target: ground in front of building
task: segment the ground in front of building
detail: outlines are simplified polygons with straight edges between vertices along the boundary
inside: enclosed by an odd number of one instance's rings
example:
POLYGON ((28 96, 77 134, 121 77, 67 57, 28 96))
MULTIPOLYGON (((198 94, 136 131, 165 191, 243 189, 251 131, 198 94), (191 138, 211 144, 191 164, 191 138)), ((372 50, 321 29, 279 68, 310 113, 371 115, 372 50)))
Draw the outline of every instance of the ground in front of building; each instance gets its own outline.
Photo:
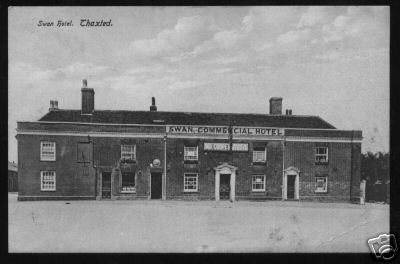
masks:
POLYGON ((9 196, 9 252, 364 252, 368 253, 367 239, 389 231, 389 205, 371 204, 362 205, 341 203, 289 202, 277 201, 260 202, 240 201, 235 203, 207 201, 54 201, 17 202, 17 195, 12 192, 9 196))

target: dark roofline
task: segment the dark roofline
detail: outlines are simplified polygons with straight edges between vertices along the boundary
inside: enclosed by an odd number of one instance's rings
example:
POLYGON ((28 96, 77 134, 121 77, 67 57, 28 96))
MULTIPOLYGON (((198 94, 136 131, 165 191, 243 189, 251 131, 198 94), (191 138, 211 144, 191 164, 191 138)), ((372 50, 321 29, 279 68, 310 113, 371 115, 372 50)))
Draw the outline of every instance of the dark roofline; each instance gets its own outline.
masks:
POLYGON ((212 125, 216 126, 223 125, 228 125, 254 127, 271 127, 298 128, 337 129, 333 125, 327 122, 318 116, 310 115, 288 115, 260 113, 228 113, 206 112, 162 111, 150 111, 118 110, 94 110, 91 115, 82 115, 80 110, 72 109, 58 109, 60 110, 49 111, 37 121, 58 122, 83 123, 118 124, 146 124, 153 125, 157 123, 161 125, 212 125), (155 120, 163 120, 163 122, 155 122, 155 120), (303 127, 301 122, 305 122, 303 127), (221 118, 221 122, 217 121, 221 118))
MULTIPOLYGON (((330 124, 319 116, 315 115, 294 115, 276 114, 254 113, 243 113, 221 112, 198 112, 176 111, 157 111, 135 110, 109 110, 95 109, 94 112, 120 112, 151 113, 169 113, 186 114, 190 115, 191 114, 212 114, 233 115, 248 115, 263 116, 261 115, 269 116, 300 117, 314 117, 318 118, 322 121, 325 122, 334 127, 334 126, 330 124)), ((82 110, 76 109, 58 109, 54 111, 80 111, 82 110)), ((44 114, 39 120, 41 119, 49 113, 44 114)))

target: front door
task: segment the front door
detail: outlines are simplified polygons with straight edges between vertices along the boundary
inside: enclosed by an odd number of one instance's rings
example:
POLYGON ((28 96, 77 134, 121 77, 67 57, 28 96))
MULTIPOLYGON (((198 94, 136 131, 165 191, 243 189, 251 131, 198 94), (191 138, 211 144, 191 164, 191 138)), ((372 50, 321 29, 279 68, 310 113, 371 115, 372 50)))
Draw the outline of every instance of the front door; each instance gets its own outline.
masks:
POLYGON ((105 199, 110 199, 111 197, 111 172, 103 172, 102 175, 102 198, 105 199))
POLYGON ((225 199, 229 199, 230 189, 230 179, 231 175, 229 174, 221 174, 220 177, 220 198, 221 200, 225 199))
POLYGON ((287 199, 294 199, 295 197, 295 183, 296 175, 287 175, 287 199))
POLYGON ((156 173, 151 173, 151 199, 161 199, 162 197, 162 173, 158 172, 156 173))

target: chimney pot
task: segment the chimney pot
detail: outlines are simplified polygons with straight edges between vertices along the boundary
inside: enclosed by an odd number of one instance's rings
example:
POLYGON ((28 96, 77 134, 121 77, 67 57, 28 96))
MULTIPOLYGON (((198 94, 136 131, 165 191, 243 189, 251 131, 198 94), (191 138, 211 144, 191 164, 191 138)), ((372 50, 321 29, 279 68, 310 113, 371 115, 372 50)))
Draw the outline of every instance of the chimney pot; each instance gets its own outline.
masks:
POLYGON ((155 103, 155 97, 152 97, 152 105, 150 107, 150 111, 157 111, 157 107, 155 103))
POLYGON ((85 79, 82 80, 83 84, 83 88, 87 88, 87 80, 85 79))
POLYGON ((271 97, 269 101, 270 103, 270 111, 269 111, 271 115, 282 115, 282 100, 284 100, 280 97, 271 97))

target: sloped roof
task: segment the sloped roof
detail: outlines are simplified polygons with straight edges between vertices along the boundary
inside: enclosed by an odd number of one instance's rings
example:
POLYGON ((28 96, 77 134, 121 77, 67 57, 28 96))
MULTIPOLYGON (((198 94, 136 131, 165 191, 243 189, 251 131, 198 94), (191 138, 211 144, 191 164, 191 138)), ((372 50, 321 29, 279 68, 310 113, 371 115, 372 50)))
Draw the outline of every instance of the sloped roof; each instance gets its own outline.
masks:
POLYGON ((154 124, 177 125, 200 125, 227 126, 231 123, 236 126, 271 127, 294 128, 334 129, 335 127, 317 116, 283 115, 255 114, 219 113, 184 112, 144 111, 124 111, 102 110, 95 110, 92 115, 82 115, 80 110, 61 110, 50 111, 38 121, 67 122, 92 123, 117 124, 154 124), (162 120, 165 122, 160 122, 162 120))

